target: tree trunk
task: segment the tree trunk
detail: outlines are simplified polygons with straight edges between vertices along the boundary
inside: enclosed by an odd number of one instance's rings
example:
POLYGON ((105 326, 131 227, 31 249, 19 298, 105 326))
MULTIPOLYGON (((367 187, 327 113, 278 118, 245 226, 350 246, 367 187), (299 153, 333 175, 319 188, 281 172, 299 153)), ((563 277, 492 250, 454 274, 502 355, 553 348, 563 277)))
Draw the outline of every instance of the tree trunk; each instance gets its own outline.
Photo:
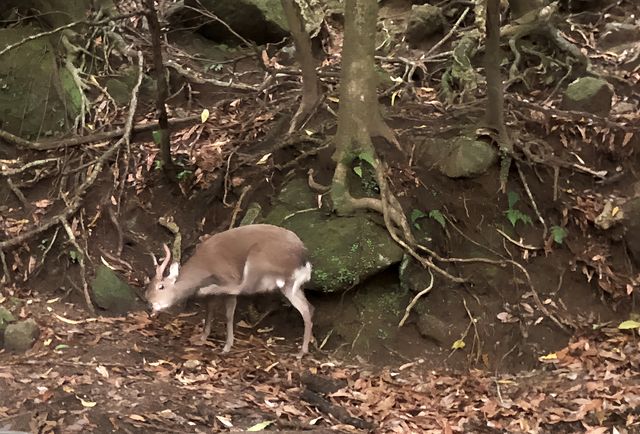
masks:
POLYGON ((486 35, 485 64, 488 104, 487 102, 486 121, 489 126, 499 131, 504 127, 503 93, 502 82, 500 72, 500 19, 499 0, 487 0, 486 19, 486 35))
POLYGON ((316 71, 316 63, 312 53, 312 45, 311 40, 305 28, 299 5, 296 0, 281 0, 282 4, 294 43, 296 51, 296 59, 300 66, 302 71, 302 82, 303 86, 301 103, 291 122, 289 133, 291 133, 300 127, 305 120, 311 113, 320 99, 320 85, 316 71))
POLYGON ((378 6, 376 0, 345 0, 345 24, 340 85, 340 101, 334 158, 337 164, 332 183, 331 194, 335 211, 340 214, 353 212, 354 204, 347 183, 347 176, 354 158, 362 154, 367 155, 366 159, 371 162, 375 160, 375 151, 371 140, 372 136, 380 135, 393 142, 393 134, 382 118, 376 92, 378 82, 374 67, 375 39, 377 12, 378 6))

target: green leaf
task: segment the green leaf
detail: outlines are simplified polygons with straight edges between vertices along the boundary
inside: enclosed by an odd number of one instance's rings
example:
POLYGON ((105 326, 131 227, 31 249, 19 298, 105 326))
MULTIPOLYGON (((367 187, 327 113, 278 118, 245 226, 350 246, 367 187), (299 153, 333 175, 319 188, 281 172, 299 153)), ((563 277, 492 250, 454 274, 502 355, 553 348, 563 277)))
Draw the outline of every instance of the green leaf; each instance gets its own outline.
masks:
POLYGON ((263 421, 265 422, 261 422, 247 429, 247 431, 252 432, 262 431, 264 429, 273 423, 273 421, 263 421))
POLYGON ((163 165, 163 161, 161 160, 155 160, 154 163, 153 168, 154 166, 154 170, 158 170, 162 169, 163 165))
POLYGON ((413 209, 410 215, 410 218, 412 223, 416 229, 421 230, 421 226, 416 222, 421 218, 427 217, 427 215, 423 212, 422 211, 417 209, 413 209))
POLYGON ((360 177, 362 177, 362 168, 361 166, 357 166, 353 168, 353 171, 360 177))
POLYGON ((184 170, 180 172, 176 176, 178 180, 183 180, 193 173, 189 170, 184 170))
POLYGON ((567 235, 568 233, 566 229, 562 227, 558 226, 552 226, 551 229, 551 233, 554 241, 558 244, 562 244, 564 239, 567 235))
POLYGON ((58 345, 53 349, 56 350, 60 350, 64 349, 69 348, 69 345, 64 344, 60 344, 58 345))
POLYGON ((79 257, 79 253, 77 251, 73 250, 71 251, 69 251, 69 255, 70 259, 74 262, 78 262, 79 257))
POLYGON ((158 130, 152 132, 152 138, 155 144, 158 145, 160 144, 162 135, 161 136, 161 132, 158 130))
POLYGON ((519 212, 518 210, 508 209, 510 210, 506 211, 506 216, 509 221, 512 225, 514 228, 519 218, 519 212))
POLYGON ((515 204, 519 201, 519 196, 516 192, 510 191, 508 193, 508 199, 509 209, 512 209, 515 204))
POLYGON ((418 209, 413 209, 410 216, 412 223, 415 223, 418 219, 423 218, 428 216, 425 213, 418 209))
POLYGON ((373 167, 375 167, 375 160, 373 154, 367 152, 363 152, 358 155, 358 157, 359 159, 365 161, 371 165, 373 167))
POLYGON ((640 328, 640 322, 632 320, 627 320, 619 324, 618 329, 625 330, 632 329, 636 329, 640 328))
POLYGON ((433 219, 439 223, 442 227, 443 228, 445 228, 446 222, 444 216, 439 210, 435 209, 436 210, 431 210, 429 213, 429 217, 433 219))
POLYGON ((461 339, 457 340, 452 344, 452 349, 456 350, 458 349, 462 349, 466 346, 465 342, 461 339))

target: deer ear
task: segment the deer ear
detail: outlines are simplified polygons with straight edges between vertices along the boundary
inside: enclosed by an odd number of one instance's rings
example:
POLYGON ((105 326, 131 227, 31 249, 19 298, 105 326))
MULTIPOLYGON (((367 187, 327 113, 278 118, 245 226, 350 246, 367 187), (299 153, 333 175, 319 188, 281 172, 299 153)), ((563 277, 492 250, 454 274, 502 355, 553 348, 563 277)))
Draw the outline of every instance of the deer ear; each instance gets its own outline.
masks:
POLYGON ((170 267, 169 269, 169 273, 168 278, 173 279, 175 280, 178 276, 179 272, 179 267, 180 267, 179 263, 175 262, 173 262, 170 267))

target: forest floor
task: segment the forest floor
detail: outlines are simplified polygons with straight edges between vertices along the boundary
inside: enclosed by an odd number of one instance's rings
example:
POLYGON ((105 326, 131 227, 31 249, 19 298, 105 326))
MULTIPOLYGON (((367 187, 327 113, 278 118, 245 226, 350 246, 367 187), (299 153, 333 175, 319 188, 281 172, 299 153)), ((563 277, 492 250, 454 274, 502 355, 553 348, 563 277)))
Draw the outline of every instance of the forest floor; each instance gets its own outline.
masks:
MULTIPOLYGON (((295 310, 283 308, 265 318, 258 328, 246 319, 246 300, 239 305, 235 349, 222 356, 223 326, 219 315, 211 339, 204 344, 196 340, 202 327, 202 308, 151 318, 144 308, 125 315, 89 315, 83 305, 78 264, 69 256, 69 244, 57 244, 45 255, 36 239, 12 254, 12 269, 21 279, 5 289, 1 302, 22 318, 36 318, 41 333, 33 348, 23 355, 0 353, 0 428, 43 433, 86 433, 213 432, 258 429, 273 431, 416 433, 640 433, 640 343, 636 331, 617 328, 633 312, 637 281, 618 229, 605 232, 593 226, 604 207, 604 197, 633 197, 640 143, 636 135, 627 140, 614 125, 637 125, 637 118, 583 119, 557 109, 532 108, 517 92, 540 104, 550 89, 526 91, 514 86, 506 105, 510 125, 544 141, 559 158, 575 157, 584 166, 617 175, 606 183, 586 174, 563 168, 555 184, 553 167, 526 165, 522 167, 527 186, 547 224, 563 226, 569 233, 560 244, 544 233, 518 173, 511 171, 507 190, 519 193, 518 208, 534 222, 511 227, 505 215, 509 207, 507 195, 499 193, 499 166, 474 179, 451 180, 421 160, 419 149, 425 138, 454 136, 483 116, 482 104, 465 104, 444 108, 431 87, 417 88, 414 100, 381 98, 389 124, 396 131, 403 152, 381 143, 378 150, 389 166, 391 186, 408 214, 438 209, 447 220, 422 219, 419 224, 431 237, 430 247, 443 257, 517 261, 528 271, 532 285, 516 267, 478 263, 446 263, 448 271, 469 278, 470 284, 455 285, 440 278, 426 301, 431 312, 438 312, 452 342, 440 342, 422 334, 414 318, 390 339, 373 339, 366 348, 355 349, 352 341, 330 336, 333 324, 345 322, 357 327, 352 290, 344 295, 308 294, 316 308, 314 330, 318 343, 307 358, 295 359, 303 326, 295 310), (468 346, 452 350, 451 343, 463 337, 468 346), (549 311, 541 312, 534 299, 539 298, 549 311)), ((154 164, 158 152, 148 133, 137 134, 132 146, 134 167, 120 196, 120 171, 101 174, 73 225, 88 251, 89 270, 106 259, 138 289, 152 269, 149 252, 159 253, 160 240, 170 239, 156 219, 169 213, 183 231, 185 248, 191 248, 202 234, 228 228, 235 208, 256 201, 266 210, 285 181, 314 169, 317 182, 329 183, 332 171, 331 148, 317 147, 335 132, 336 102, 329 98, 306 128, 322 140, 281 142, 295 99, 290 80, 277 84, 263 100, 250 93, 208 85, 191 85, 198 109, 180 92, 168 103, 192 115, 209 108, 210 120, 173 129, 174 152, 188 174, 178 188, 168 184, 154 164), (112 261, 119 232, 106 210, 115 200, 128 232, 145 235, 125 241, 121 263, 112 261), (252 186, 241 204, 243 186, 252 186)), ((48 183, 40 183, 25 191, 29 209, 9 195, 2 221, 5 234, 18 235, 31 223, 44 221, 65 206, 48 183)), ((142 99, 135 122, 142 125, 153 117, 153 99, 142 99)), ((637 100, 640 88, 636 71, 621 92, 637 100)), ((255 58, 236 63, 236 73, 255 70, 255 58)), ((42 159, 42 153, 15 153, 18 161, 42 159)), ((242 76, 257 86, 263 78, 260 71, 242 76)), ((73 149, 64 156, 70 160, 86 150, 73 149)), ((337 95, 336 83, 329 80, 328 92, 337 95)), ((323 65, 329 69, 339 62, 334 58, 323 65)), ((102 145, 88 148, 97 156, 102 145)))

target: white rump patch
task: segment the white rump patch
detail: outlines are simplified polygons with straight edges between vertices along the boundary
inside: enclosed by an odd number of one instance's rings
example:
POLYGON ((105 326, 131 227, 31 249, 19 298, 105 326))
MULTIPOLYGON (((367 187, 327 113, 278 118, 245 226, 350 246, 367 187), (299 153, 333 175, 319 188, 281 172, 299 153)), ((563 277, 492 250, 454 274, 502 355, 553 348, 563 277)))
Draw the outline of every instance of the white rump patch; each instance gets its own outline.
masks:
POLYGON ((276 279, 276 286, 281 289, 283 288, 285 284, 285 280, 283 279, 276 279))
POLYGON ((310 262, 306 262, 304 266, 295 269, 292 275, 293 282, 292 293, 294 293, 299 290, 301 286, 310 280, 311 278, 312 267, 310 262))

